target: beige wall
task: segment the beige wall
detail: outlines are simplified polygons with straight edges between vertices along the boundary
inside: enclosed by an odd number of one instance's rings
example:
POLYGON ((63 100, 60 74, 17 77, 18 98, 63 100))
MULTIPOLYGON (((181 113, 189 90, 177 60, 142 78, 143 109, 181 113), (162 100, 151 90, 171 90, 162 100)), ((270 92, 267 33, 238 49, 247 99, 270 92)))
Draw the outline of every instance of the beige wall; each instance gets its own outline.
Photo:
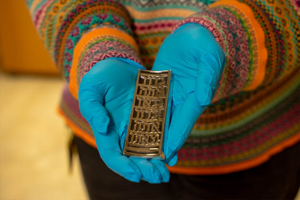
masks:
POLYGON ((55 67, 55 66, 42 43, 40 40, 32 22, 24 0, 0 0, 0 67, 2 71, 16 73, 38 74, 57 75, 59 74, 55 67))

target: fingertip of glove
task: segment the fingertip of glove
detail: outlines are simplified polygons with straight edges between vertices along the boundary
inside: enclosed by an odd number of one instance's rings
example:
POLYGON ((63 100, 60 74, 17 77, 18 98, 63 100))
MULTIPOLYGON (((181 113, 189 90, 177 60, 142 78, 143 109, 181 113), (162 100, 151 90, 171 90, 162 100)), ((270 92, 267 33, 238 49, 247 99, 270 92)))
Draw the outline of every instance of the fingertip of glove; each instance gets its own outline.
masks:
POLYGON ((196 92, 196 97, 198 102, 200 106, 205 106, 209 105, 212 99, 212 95, 213 93, 212 89, 208 86, 206 87, 202 87, 198 88, 198 90, 196 92))
POLYGON ((128 164, 133 171, 135 172, 136 176, 140 177, 139 178, 139 180, 142 176, 142 175, 139 168, 138 169, 138 165, 137 167, 133 162, 129 162, 128 164))
POLYGON ((110 122, 110 120, 108 116, 106 115, 102 115, 104 116, 99 117, 99 121, 98 119, 95 123, 94 121, 94 126, 97 132, 99 132, 101 134, 106 134, 107 132, 108 126, 110 122))
POLYGON ((151 184, 160 184, 161 182, 159 179, 155 181, 147 181, 151 184))
POLYGON ((146 179, 145 178, 141 178, 141 180, 145 181, 151 184, 160 184, 161 182, 158 178, 154 179, 154 180, 150 178, 146 179))
POLYGON ((129 180, 133 182, 139 183, 141 178, 141 173, 139 172, 139 168, 138 170, 135 166, 131 165, 129 165, 131 169, 128 171, 132 171, 131 172, 127 172, 124 176, 127 180, 129 180))
POLYGON ((148 182, 152 184, 160 184, 161 182, 160 177, 159 179, 159 175, 158 175, 154 177, 151 177, 148 182))
POLYGON ((170 173, 166 174, 161 175, 163 176, 162 182, 166 183, 170 181, 170 173))
POLYGON ((137 175, 132 175, 128 176, 125 176, 123 177, 132 182, 134 182, 139 183, 140 181, 140 177, 137 175))
POLYGON ((169 165, 167 166, 172 166, 176 165, 178 158, 178 157, 177 153, 176 153, 167 164, 169 165))
POLYGON ((174 148, 172 148, 169 146, 168 146, 165 152, 166 159, 167 163, 169 162, 171 157, 172 157, 173 152, 174 152, 176 147, 174 145, 174 148))

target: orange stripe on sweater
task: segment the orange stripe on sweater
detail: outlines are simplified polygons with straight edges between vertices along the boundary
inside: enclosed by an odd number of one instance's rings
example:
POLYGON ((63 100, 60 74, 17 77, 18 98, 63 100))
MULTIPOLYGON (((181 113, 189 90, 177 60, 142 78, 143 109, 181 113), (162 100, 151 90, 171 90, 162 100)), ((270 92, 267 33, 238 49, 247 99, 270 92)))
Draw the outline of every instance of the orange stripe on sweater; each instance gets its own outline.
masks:
POLYGON ((84 51, 86 46, 87 45, 98 37, 103 37, 107 36, 108 37, 112 36, 117 37, 125 41, 129 44, 134 47, 137 52, 138 52, 138 47, 134 39, 129 35, 123 32, 110 28, 100 28, 92 31, 84 35, 77 44, 74 50, 73 56, 72 67, 70 71, 70 80, 69 87, 70 91, 74 98, 78 100, 78 96, 79 84, 77 81, 77 75, 78 77, 77 70, 78 64, 82 51, 84 51))

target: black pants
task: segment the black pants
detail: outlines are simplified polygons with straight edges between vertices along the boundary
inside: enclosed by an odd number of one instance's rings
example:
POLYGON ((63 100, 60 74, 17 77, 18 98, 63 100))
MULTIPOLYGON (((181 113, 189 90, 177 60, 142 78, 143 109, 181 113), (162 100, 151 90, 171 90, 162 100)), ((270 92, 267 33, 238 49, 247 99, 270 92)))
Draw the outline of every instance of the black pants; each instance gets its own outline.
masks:
POLYGON ((94 200, 111 199, 116 199, 120 200, 127 199, 184 199, 190 200, 195 199, 294 199, 299 188, 300 180, 300 143, 297 144, 272 157, 269 161, 257 167, 239 172, 222 175, 188 175, 172 174, 169 183, 155 184, 149 184, 143 181, 136 183, 131 182, 116 174, 108 168, 100 158, 97 150, 87 144, 79 138, 75 136, 75 143, 77 144, 80 160, 83 176, 90 199, 94 200))

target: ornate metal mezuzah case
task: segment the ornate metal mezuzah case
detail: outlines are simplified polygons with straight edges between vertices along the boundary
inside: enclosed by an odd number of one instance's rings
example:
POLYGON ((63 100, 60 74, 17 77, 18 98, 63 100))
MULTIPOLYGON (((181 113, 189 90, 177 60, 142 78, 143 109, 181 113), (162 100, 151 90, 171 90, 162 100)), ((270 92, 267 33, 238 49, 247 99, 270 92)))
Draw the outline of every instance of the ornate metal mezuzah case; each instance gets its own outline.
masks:
POLYGON ((171 75, 171 71, 157 71, 139 70, 136 85, 133 102, 129 124, 124 149, 123 154, 133 156, 146 157, 150 158, 162 155, 162 147, 164 134, 164 130, 167 110, 169 88, 171 75))

